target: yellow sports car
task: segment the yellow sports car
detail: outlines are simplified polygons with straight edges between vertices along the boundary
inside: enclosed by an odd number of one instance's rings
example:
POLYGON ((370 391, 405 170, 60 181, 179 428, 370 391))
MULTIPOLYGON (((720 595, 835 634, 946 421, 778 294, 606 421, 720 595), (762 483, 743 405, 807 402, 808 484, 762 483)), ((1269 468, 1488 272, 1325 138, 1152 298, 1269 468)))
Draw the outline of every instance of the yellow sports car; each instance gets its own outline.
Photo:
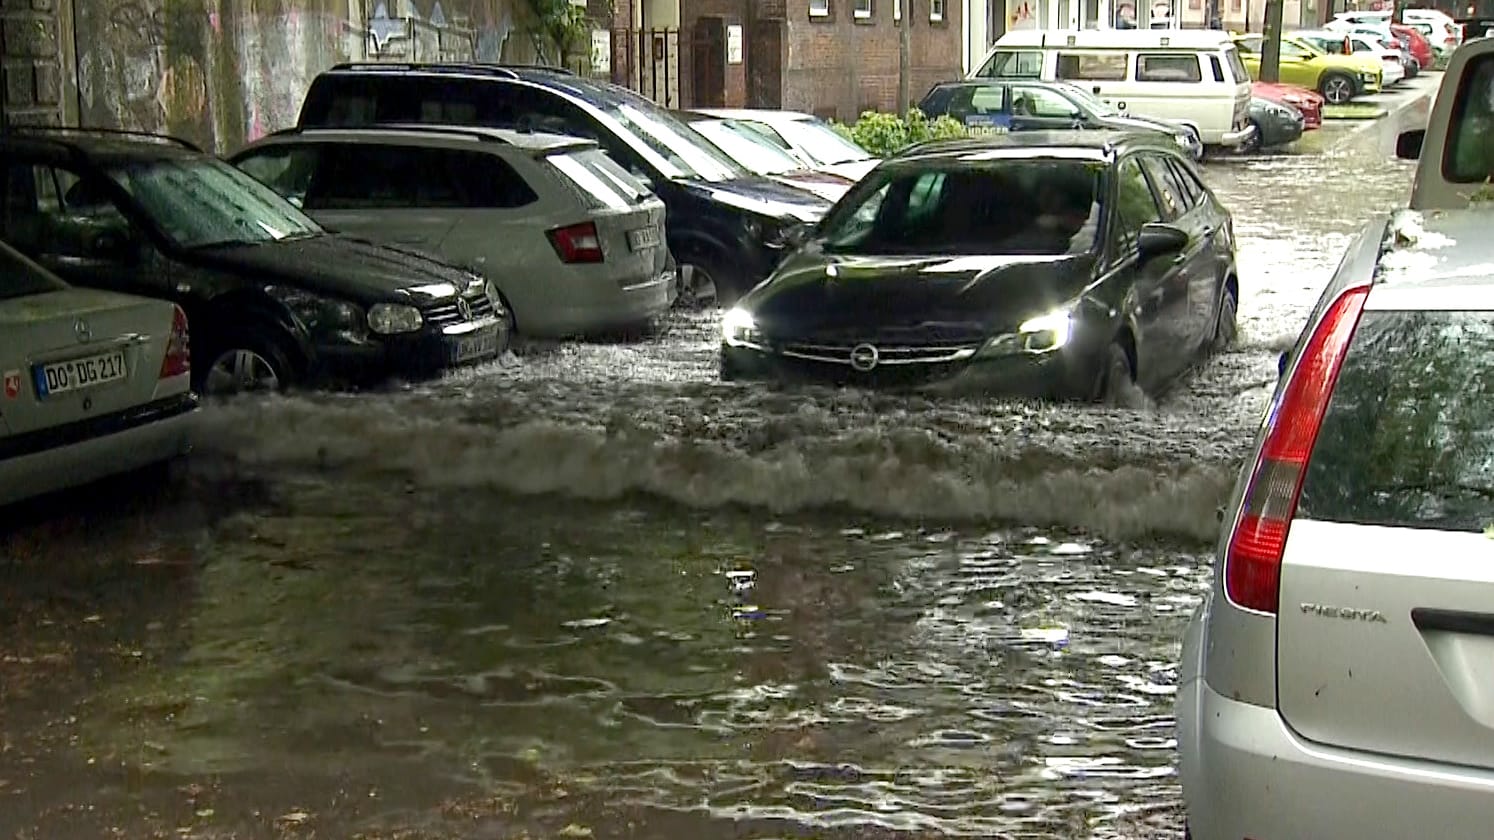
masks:
MULTIPOLYGON (((1344 104, 1357 96, 1380 92, 1382 79, 1382 70, 1379 60, 1372 56, 1329 54, 1311 44, 1290 35, 1283 35, 1281 42, 1279 81, 1319 91, 1330 104, 1344 104)), ((1263 36, 1259 34, 1236 34, 1234 39, 1244 64, 1254 79, 1259 79, 1263 36)))

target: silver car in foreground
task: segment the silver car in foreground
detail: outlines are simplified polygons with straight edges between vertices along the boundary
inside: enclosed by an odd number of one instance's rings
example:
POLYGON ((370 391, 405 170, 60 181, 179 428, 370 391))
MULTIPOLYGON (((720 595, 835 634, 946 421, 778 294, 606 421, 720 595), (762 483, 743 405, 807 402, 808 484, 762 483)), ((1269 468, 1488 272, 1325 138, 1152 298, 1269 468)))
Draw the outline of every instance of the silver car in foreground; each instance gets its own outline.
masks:
POLYGON ((1196 840, 1487 838, 1494 834, 1494 268, 1490 211, 1455 210, 1426 217, 1407 211, 1374 220, 1349 251, 1289 355, 1254 449, 1225 513, 1214 586, 1185 634, 1177 704, 1181 774, 1189 831, 1196 840))
POLYGON ((185 313, 170 302, 69 286, 0 241, 0 506, 176 458, 190 447, 189 424, 199 402, 190 390, 190 354, 185 313))

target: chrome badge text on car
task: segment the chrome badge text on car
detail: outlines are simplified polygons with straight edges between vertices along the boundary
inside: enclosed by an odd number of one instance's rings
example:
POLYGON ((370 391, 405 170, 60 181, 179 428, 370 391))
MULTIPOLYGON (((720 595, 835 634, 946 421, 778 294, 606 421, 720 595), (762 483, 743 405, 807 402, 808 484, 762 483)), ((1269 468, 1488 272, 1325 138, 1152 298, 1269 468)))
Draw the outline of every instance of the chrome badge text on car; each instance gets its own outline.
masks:
POLYGON ((1325 618, 1337 618, 1345 620, 1354 620, 1375 623, 1389 623, 1380 611, 1342 607, 1309 603, 1301 603, 1300 608, 1303 613, 1325 618))

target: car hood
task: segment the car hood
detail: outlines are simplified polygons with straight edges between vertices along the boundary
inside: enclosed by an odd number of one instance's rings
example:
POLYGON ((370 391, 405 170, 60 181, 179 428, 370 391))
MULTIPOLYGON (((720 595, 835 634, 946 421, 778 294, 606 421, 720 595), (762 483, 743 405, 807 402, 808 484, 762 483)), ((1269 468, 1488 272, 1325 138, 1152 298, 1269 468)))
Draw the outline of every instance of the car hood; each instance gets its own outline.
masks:
POLYGON ((854 181, 838 175, 810 170, 799 170, 775 175, 775 179, 823 198, 832 203, 838 201, 854 185, 854 181))
POLYGON ((1108 126, 1123 130, 1128 129, 1146 129, 1167 132, 1171 137, 1184 132, 1183 128, 1178 124, 1159 119, 1127 114, 1123 115, 1110 114, 1100 118, 1108 126))
POLYGON ((882 161, 876 157, 863 160, 851 161, 825 165, 821 167, 822 171, 827 172, 847 178, 854 182, 858 182, 879 165, 882 161))
POLYGON ((422 253, 336 234, 327 234, 307 238, 255 244, 214 247, 191 252, 193 263, 235 273, 270 285, 278 283, 295 286, 314 293, 365 303, 381 301, 406 300, 416 303, 447 297, 476 280, 472 273, 441 262, 422 253))
POLYGON ((890 335, 972 341, 1013 330, 1022 322, 1072 301, 1091 283, 1094 256, 851 256, 826 254, 814 244, 789 257, 769 282, 751 292, 742 302, 768 336, 779 339, 815 338, 830 341, 887 340, 890 335))
POLYGON ((1323 103, 1323 97, 1316 92, 1300 86, 1281 83, 1255 82, 1252 85, 1252 92, 1255 97, 1290 105, 1294 104, 1288 97, 1298 99, 1307 103, 1323 103))
POLYGON ((683 181, 686 188, 707 200, 758 215, 773 218, 791 218, 804 222, 818 221, 830 209, 829 201, 802 188, 760 176, 749 176, 721 182, 683 181))

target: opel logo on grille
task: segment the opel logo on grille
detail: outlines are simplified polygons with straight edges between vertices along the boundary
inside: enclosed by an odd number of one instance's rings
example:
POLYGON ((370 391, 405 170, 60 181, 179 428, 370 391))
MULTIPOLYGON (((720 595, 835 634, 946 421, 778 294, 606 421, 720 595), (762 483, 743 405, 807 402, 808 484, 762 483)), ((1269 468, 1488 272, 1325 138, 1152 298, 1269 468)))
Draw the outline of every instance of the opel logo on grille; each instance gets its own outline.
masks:
POLYGON ((80 343, 88 343, 92 338, 92 333, 91 328, 85 320, 81 319, 77 319, 73 324, 75 336, 80 343))
POLYGON ((456 304, 456 308, 463 321, 470 321, 473 317, 473 313, 470 305, 465 298, 458 298, 456 304))
POLYGON ((863 372, 872 371, 879 363, 879 350, 871 344, 859 344, 850 351, 850 363, 853 369, 863 372))

